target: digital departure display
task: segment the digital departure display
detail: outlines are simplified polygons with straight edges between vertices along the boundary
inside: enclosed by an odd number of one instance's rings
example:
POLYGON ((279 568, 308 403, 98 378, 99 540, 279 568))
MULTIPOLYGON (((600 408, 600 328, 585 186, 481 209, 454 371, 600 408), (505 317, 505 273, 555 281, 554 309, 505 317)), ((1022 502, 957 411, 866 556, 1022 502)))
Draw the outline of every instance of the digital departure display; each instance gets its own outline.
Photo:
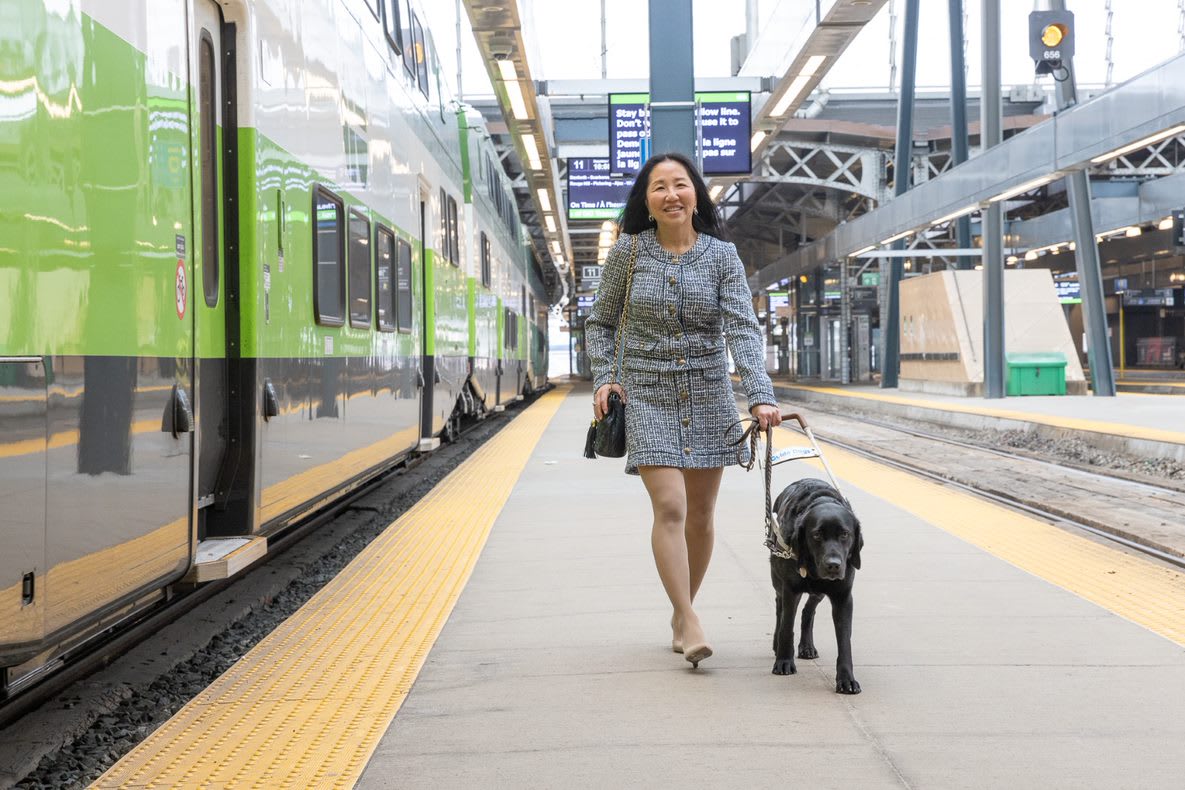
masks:
POLYGON ((601 158, 573 158, 568 160, 567 216, 569 220, 616 220, 624 206, 634 179, 631 175, 612 175, 610 160, 601 158))
MULTIPOLYGON (((746 91, 734 92, 704 92, 694 94, 698 105, 696 136, 704 175, 748 175, 751 171, 750 140, 751 134, 750 93, 746 91)), ((636 173, 650 153, 650 126, 649 93, 609 94, 609 120, 610 166, 613 173, 636 173)))

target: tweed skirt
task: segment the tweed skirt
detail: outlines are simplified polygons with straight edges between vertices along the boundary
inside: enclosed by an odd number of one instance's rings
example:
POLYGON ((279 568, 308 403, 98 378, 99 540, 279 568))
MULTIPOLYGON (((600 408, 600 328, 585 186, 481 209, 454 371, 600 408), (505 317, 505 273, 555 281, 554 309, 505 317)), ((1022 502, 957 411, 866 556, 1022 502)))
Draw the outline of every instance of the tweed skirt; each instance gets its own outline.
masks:
POLYGON ((748 447, 740 448, 733 444, 743 433, 731 381, 723 367, 718 369, 662 372, 625 371, 627 442, 627 474, 638 474, 638 466, 666 466, 682 468, 717 468, 743 461, 748 463, 748 447))

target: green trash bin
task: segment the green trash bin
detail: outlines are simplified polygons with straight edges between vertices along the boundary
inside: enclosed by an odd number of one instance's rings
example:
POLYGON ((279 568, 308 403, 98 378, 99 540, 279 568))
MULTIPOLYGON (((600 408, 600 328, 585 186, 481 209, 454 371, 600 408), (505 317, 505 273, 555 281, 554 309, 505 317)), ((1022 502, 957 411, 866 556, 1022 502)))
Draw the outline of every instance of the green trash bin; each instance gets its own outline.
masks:
POLYGON ((1012 396, 1039 395, 1066 395, 1065 367, 1067 363, 1064 354, 1057 352, 1042 352, 1040 353, 1010 353, 1006 355, 1007 369, 1007 395, 1012 396))

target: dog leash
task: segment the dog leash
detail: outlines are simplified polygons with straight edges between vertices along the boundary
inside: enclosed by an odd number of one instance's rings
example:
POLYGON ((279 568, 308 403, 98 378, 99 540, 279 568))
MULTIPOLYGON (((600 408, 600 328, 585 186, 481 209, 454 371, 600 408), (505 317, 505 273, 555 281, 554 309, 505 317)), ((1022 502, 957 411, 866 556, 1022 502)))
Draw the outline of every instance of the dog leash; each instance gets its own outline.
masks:
MULTIPOLYGON (((777 523, 777 517, 772 508, 772 475, 773 459, 772 438, 773 426, 767 426, 765 434, 764 492, 765 496, 765 536, 764 545, 773 555, 783 559, 796 559, 794 552, 783 540, 777 523)), ((749 423, 738 439, 732 443, 737 446, 737 456, 738 464, 747 471, 751 471, 754 464, 759 464, 758 457, 761 430, 759 421, 752 417, 739 420, 731 425, 727 431, 731 431, 733 427, 749 423), (749 444, 750 453, 748 462, 744 462, 743 449, 747 440, 749 444)))

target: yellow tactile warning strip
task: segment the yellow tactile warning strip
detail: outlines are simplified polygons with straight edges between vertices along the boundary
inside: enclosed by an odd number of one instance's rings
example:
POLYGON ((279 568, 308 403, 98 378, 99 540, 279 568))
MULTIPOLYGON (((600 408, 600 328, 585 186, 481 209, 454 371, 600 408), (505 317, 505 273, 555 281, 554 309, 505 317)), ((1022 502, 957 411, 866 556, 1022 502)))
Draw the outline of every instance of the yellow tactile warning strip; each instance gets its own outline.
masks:
POLYGON ((537 442, 570 389, 562 387, 543 396, 441 482, 352 561, 343 572, 201 694, 99 779, 96 788, 158 787, 167 788, 224 787, 291 788, 352 787, 409 690, 471 572, 493 524, 505 504, 537 442))
MULTIPOLYGON (((1144 627, 1180 645, 1185 645, 1185 573, 1111 548, 1010 509, 824 444, 823 451, 841 486, 852 486, 885 500, 1011 564, 1144 627)), ((797 430, 792 438, 782 430, 777 444, 806 446, 806 441, 797 430)), ((866 540, 875 544, 875 518, 863 513, 859 514, 866 526, 866 540)), ((826 477, 818 461, 804 461, 816 466, 820 478, 826 477)))
POLYGON ((1076 430, 1116 435, 1163 442, 1185 444, 1185 432, 1153 429, 1139 426, 1098 421, 1086 419, 967 405, 945 401, 930 401, 903 396, 865 392, 856 392, 846 389, 805 385, 794 383, 792 388, 860 399, 870 400, 963 413, 977 414, 1044 424, 1076 430))

